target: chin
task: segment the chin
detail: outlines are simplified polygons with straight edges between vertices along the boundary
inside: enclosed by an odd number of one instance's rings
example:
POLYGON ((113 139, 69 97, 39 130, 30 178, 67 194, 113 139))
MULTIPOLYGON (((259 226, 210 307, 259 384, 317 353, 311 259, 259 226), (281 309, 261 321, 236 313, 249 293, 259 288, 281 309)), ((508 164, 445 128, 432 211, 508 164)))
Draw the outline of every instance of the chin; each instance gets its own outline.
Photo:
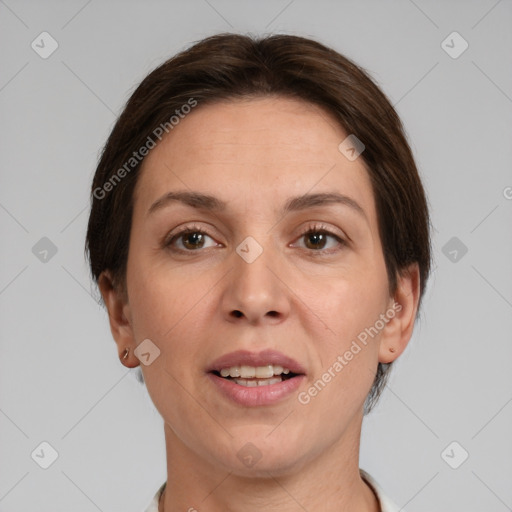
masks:
POLYGON ((266 478, 295 473, 303 466, 305 458, 304 449, 304 443, 294 439, 285 432, 285 435, 277 436, 274 432, 269 435, 272 429, 265 426, 265 428, 251 429, 252 435, 245 428, 243 434, 232 439, 230 445, 216 461, 223 461, 227 470, 238 476, 257 478, 266 478))
POLYGON ((287 454, 265 453, 261 453, 261 458, 253 463, 253 465, 246 465, 237 459, 233 460, 232 465, 229 469, 234 475, 241 477, 264 479, 275 477, 280 477, 293 474, 299 471, 303 465, 295 452, 287 454))

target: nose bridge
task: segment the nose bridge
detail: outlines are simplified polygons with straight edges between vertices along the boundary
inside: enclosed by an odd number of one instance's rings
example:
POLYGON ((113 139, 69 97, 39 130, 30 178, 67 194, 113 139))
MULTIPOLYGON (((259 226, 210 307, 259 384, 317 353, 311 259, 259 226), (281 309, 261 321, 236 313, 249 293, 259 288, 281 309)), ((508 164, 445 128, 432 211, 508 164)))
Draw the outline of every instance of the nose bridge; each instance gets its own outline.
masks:
POLYGON ((235 249, 233 256, 233 272, 229 273, 229 282, 223 300, 223 311, 230 319, 243 317, 251 323, 256 323, 270 318, 282 320, 289 313, 289 303, 285 287, 277 276, 279 272, 280 260, 272 241, 272 237, 264 235, 257 235, 262 243, 252 236, 247 236, 235 249))

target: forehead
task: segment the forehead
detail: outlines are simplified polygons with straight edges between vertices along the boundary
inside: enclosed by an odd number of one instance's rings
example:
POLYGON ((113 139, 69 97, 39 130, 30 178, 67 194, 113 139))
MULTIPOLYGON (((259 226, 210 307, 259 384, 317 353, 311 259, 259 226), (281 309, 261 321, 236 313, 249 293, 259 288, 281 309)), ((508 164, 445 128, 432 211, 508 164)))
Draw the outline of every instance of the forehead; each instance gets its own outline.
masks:
POLYGON ((332 114, 320 107, 304 101, 280 97, 222 101, 197 107, 180 121, 144 159, 135 195, 136 209, 147 209, 158 196, 170 190, 183 190, 190 189, 218 196, 228 202, 258 203, 266 200, 282 204, 283 198, 313 192, 336 192, 351 195, 371 216, 374 212, 373 195, 367 170, 362 157, 350 162, 338 149, 339 144, 348 136, 332 114))

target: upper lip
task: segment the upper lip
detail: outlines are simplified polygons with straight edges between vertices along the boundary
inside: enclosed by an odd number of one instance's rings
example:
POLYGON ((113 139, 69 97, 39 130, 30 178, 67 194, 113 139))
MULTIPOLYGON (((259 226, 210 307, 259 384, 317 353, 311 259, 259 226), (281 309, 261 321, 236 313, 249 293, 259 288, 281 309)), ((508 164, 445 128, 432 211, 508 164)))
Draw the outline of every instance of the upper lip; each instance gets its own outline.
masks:
POLYGON ((305 374, 304 368, 296 361, 278 351, 267 349, 257 353, 246 350, 235 351, 221 356, 212 363, 207 370, 208 372, 219 371, 224 368, 229 368, 233 366, 243 365, 256 367, 261 366, 265 366, 270 364, 277 365, 287 368, 293 373, 298 374, 305 374))

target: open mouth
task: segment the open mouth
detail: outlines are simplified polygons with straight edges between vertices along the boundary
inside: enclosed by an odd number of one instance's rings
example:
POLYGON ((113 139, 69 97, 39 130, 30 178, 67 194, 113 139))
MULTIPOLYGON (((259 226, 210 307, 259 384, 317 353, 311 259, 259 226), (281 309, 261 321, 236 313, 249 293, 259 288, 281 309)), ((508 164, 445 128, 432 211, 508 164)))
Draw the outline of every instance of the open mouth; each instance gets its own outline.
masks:
POLYGON ((226 397, 232 401, 244 407, 252 407, 269 406, 291 397, 306 380, 306 369, 293 358, 273 349, 268 349, 258 352, 253 352, 246 350, 240 350, 225 354, 214 361, 205 369, 213 385, 226 397))
POLYGON ((212 371, 213 374, 224 379, 229 380, 241 386, 247 387, 268 386, 292 379, 300 374, 295 373, 282 366, 269 364, 269 365, 255 367, 243 365, 230 367, 212 371))

